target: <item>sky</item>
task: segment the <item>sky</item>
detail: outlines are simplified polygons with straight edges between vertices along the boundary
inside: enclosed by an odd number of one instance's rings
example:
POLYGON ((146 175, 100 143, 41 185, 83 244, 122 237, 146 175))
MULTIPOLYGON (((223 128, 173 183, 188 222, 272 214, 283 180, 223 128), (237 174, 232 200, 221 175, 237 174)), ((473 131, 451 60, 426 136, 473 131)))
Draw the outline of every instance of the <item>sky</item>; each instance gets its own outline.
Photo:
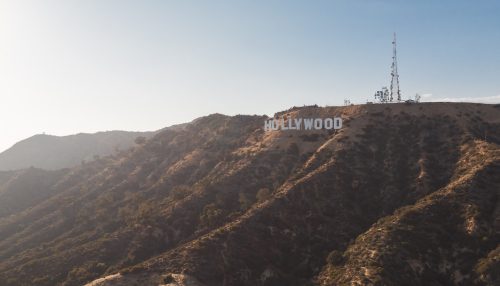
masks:
POLYGON ((393 33, 397 32, 400 81, 403 98, 413 97, 418 92, 427 101, 470 101, 500 103, 500 1, 397 1, 393 0, 297 1, 258 0, 250 1, 200 1, 54 0, 0 0, 0 152, 20 140, 41 133, 60 135, 111 130, 155 130, 213 113, 234 114, 272 114, 290 107, 313 104, 324 105, 342 105, 345 98, 360 104, 372 99, 375 91, 389 84, 393 33))

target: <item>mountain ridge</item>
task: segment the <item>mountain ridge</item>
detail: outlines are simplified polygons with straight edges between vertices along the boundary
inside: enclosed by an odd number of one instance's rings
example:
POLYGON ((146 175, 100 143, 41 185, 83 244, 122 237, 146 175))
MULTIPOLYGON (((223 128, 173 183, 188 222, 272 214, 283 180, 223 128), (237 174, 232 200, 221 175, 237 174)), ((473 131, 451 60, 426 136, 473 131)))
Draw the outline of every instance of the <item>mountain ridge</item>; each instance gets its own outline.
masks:
POLYGON ((42 134, 38 134, 20 141, 15 144, 10 148, 0 153, 0 170, 17 170, 32 167, 50 170, 60 169, 73 167, 83 162, 93 160, 99 156, 104 156, 112 154, 120 150, 128 149, 134 145, 134 140, 138 137, 151 137, 155 132, 131 132, 114 130, 116 131, 106 131, 94 133, 80 133, 72 135, 62 136, 58 136, 42 134))

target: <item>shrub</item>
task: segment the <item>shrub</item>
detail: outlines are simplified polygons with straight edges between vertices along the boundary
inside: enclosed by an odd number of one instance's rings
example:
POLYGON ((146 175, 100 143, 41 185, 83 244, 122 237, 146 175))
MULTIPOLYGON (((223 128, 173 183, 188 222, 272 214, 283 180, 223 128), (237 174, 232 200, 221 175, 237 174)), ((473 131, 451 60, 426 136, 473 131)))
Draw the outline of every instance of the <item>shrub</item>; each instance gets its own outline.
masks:
POLYGON ((306 134, 298 136, 304 141, 309 142, 314 142, 318 141, 319 137, 319 134, 306 134))
POLYGON ((341 252, 337 250, 333 250, 327 257, 326 259, 327 263, 333 265, 337 265, 341 264, 343 260, 343 256, 341 252))
POLYGON ((290 144, 288 148, 287 153, 291 155, 299 155, 300 152, 299 149, 298 145, 294 142, 290 144))
POLYGON ((240 208, 241 210, 245 210, 249 208, 252 204, 253 203, 248 197, 245 193, 239 193, 239 198, 238 200, 240 204, 240 208))
POLYGON ((206 205, 203 209, 201 216, 200 214, 200 218, 201 224, 202 224, 206 226, 212 226, 216 225, 221 216, 223 212, 215 203, 213 203, 206 205))
POLYGON ((271 193, 269 189, 267 188, 262 188, 257 192, 256 197, 256 198, 259 203, 264 201, 268 199, 271 195, 271 193))
POLYGON ((144 144, 146 142, 146 138, 144 136, 140 136, 138 137, 134 140, 135 144, 140 145, 144 144))
POLYGON ((173 188, 171 192, 171 195, 174 200, 179 200, 183 199, 188 196, 190 192, 190 188, 189 187, 184 185, 180 185, 173 188))

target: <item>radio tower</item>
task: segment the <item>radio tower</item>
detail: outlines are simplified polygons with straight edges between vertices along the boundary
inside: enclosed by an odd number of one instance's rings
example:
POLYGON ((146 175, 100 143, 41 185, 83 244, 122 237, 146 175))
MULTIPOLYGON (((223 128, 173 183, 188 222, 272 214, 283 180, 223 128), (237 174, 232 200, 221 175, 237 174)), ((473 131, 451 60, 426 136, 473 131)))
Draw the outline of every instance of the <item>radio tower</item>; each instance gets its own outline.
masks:
POLYGON ((391 79, 390 96, 389 100, 391 103, 395 97, 399 103, 401 100, 401 93, 399 87, 399 76, 397 68, 397 62, 396 41, 396 33, 394 33, 394 38, 392 43, 393 45, 393 60, 391 68, 391 79))

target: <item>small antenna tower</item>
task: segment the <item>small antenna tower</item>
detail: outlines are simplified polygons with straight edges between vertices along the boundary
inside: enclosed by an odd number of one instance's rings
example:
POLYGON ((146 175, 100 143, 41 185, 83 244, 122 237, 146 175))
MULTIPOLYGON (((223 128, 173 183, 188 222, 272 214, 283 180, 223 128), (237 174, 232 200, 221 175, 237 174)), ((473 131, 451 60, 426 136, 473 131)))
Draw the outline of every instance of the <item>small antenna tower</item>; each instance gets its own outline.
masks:
POLYGON ((391 79, 390 94, 389 101, 392 102, 395 98, 399 103, 401 100, 401 93, 399 87, 399 76, 397 66, 397 54, 396 47, 397 49, 396 42, 396 33, 394 33, 394 38, 392 43, 393 45, 393 60, 391 68, 391 79))
POLYGON ((382 87, 382 89, 376 92, 374 96, 377 101, 381 103, 386 103, 390 101, 389 96, 389 89, 388 91, 387 87, 382 87))

